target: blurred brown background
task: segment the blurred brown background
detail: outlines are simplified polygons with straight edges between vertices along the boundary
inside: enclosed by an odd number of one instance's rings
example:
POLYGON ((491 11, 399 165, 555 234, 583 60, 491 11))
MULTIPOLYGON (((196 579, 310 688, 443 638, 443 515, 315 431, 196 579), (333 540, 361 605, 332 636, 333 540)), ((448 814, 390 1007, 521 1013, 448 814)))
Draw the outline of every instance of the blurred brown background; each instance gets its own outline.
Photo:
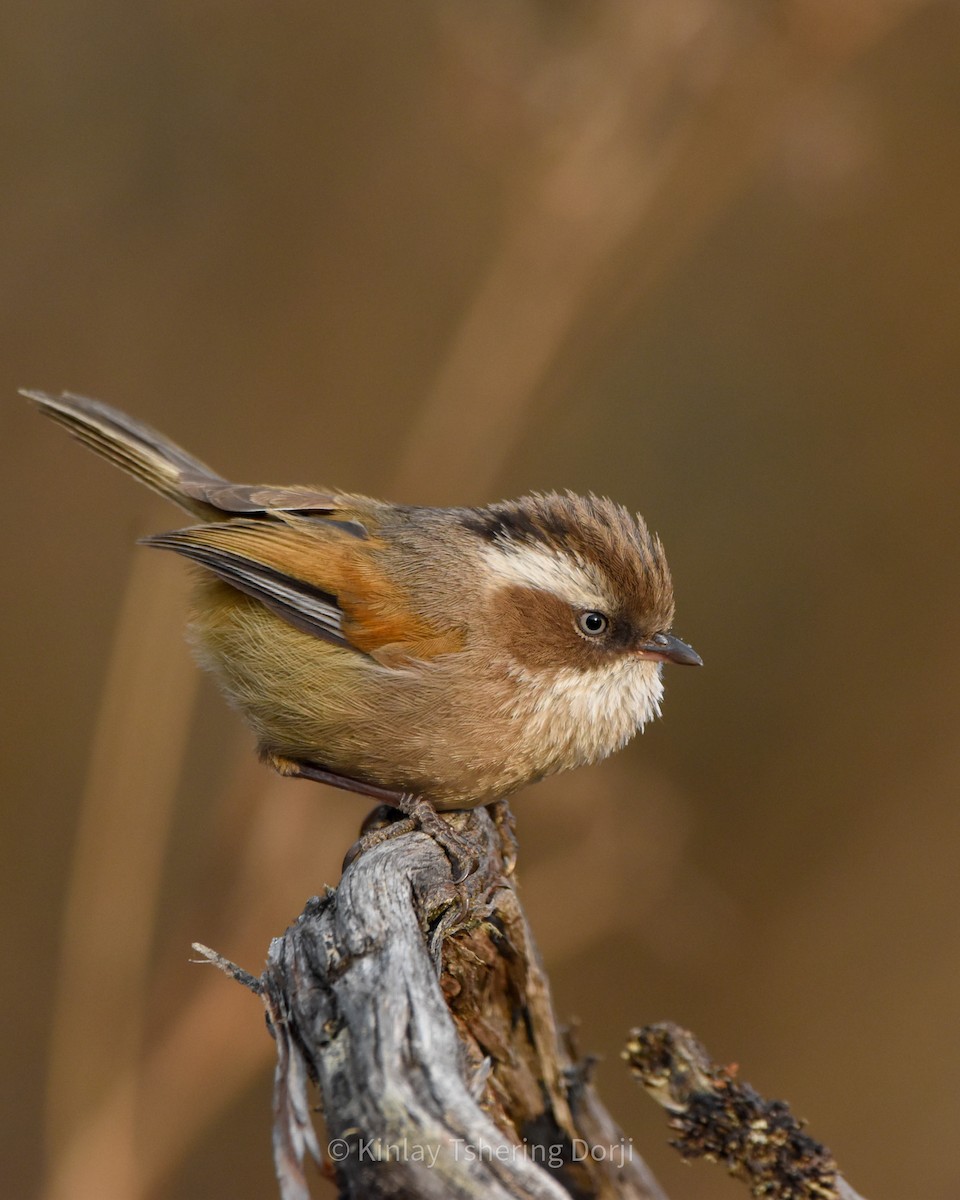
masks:
POLYGON ((269 941, 337 871, 366 805, 354 798, 272 778, 183 646, 184 564, 133 547, 135 537, 183 519, 42 421, 14 394, 17 385, 81 391, 127 407, 236 479, 331 484, 411 502, 478 503, 535 488, 597 489, 640 509, 663 535, 677 581, 679 631, 706 659, 702 672, 669 671, 664 720, 605 766, 548 782, 518 798, 522 892, 551 973, 560 1017, 579 1016, 583 1049, 602 1053, 601 1091, 675 1200, 741 1195, 716 1169, 674 1162, 660 1113, 627 1079, 617 1056, 630 1025, 667 1017, 688 1025, 758 1088, 788 1098, 835 1151, 854 1185, 871 1197, 958 1195, 958 844, 960 817, 957 451, 960 362, 960 8, 917 0, 519 2, 66 4, 6 5, 2 19, 2 430, 6 540, 3 836, 5 1195, 62 1200, 270 1196, 270 1043, 257 1002, 188 957, 197 938, 257 971, 269 941), (570 881, 596 891, 585 912, 570 881))

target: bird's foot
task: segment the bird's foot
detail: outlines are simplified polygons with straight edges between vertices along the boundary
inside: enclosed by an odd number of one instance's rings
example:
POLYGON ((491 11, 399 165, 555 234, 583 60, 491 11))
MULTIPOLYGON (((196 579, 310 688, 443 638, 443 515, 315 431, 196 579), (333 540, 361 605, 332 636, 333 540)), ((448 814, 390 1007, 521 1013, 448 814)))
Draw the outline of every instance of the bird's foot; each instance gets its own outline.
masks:
POLYGON ((364 822, 360 837, 347 853, 343 865, 344 870, 360 855, 387 841, 414 831, 423 832, 437 843, 447 856, 453 869, 453 882, 458 886, 479 868, 479 860, 475 851, 439 814, 427 800, 411 794, 398 794, 397 802, 389 807, 381 806, 371 812, 364 822), (394 815, 398 810, 402 815, 398 820, 394 815))
POLYGON ((501 799, 490 805, 489 810, 500 838, 502 860, 504 876, 511 876, 515 871, 519 847, 516 832, 516 821, 507 799, 501 799))
POLYGON ((315 763, 288 758, 268 751, 263 754, 264 760, 283 776, 309 779, 371 797, 400 811, 405 819, 387 824, 379 815, 380 809, 370 816, 379 822, 377 829, 370 828, 371 818, 366 822, 360 839, 349 852, 344 862, 344 868, 361 853, 381 843, 414 830, 419 830, 432 837, 445 852, 452 865, 455 883, 460 884, 479 867, 479 861, 475 852, 447 823, 428 800, 413 794, 400 792, 341 775, 315 763))
POLYGON ((404 814, 415 822, 415 827, 432 838, 444 850, 453 868, 454 883, 458 885, 479 868, 479 860, 475 851, 443 818, 428 800, 418 796, 404 793, 398 806, 404 814))

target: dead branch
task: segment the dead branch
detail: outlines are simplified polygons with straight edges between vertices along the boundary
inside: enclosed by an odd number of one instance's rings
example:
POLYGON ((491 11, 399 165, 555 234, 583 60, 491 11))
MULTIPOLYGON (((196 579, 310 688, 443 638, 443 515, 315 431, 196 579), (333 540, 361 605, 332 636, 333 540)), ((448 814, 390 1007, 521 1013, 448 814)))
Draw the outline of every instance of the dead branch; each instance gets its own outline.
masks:
MULTIPOLYGON (((298 921, 272 943, 263 977, 245 981, 263 1000, 277 1047, 274 1099, 275 1162, 283 1200, 308 1200, 306 1157, 313 1157, 347 1197, 410 1197, 419 1200, 473 1198, 548 1200, 667 1200, 601 1104, 582 1065, 576 1066, 556 1026, 546 978, 514 889, 512 816, 504 804, 446 817, 475 854, 480 867, 457 889, 447 857, 432 839, 413 831, 356 854, 336 889, 310 901, 298 921), (326 1127, 323 1149, 311 1122, 310 1083, 316 1084, 326 1127)), ((202 946, 196 949, 243 983, 244 974, 202 946)))
MULTIPOLYGON (((509 808, 501 804, 444 816, 480 864, 461 886, 453 885, 449 859, 433 839, 418 831, 356 845, 337 888, 309 901, 298 921, 270 945, 266 968, 259 980, 206 947, 194 947, 207 959, 262 998, 277 1046, 273 1131, 275 1164, 283 1200, 309 1200, 308 1157, 337 1183, 341 1197, 445 1200, 668 1200, 606 1111, 590 1082, 590 1061, 577 1061, 570 1041, 558 1031, 547 981, 514 888, 515 842, 509 808), (315 1084, 326 1127, 323 1146, 312 1121, 311 1086, 315 1084)), ((726 1068, 715 1066, 691 1034, 673 1025, 636 1030, 624 1054, 642 1085, 669 1111, 673 1142, 684 1157, 720 1161, 756 1195, 775 1200, 860 1200, 839 1175, 830 1152, 808 1136, 783 1102, 764 1100, 726 1068)), ((380 828, 394 818, 378 809, 380 828)))
POLYGON ((623 1054, 643 1088, 671 1114, 669 1125, 676 1135, 670 1142, 685 1159, 701 1158, 724 1164, 732 1176, 748 1185, 752 1195, 777 1200, 862 1200, 843 1179, 829 1150, 810 1136, 784 1101, 763 1099, 751 1086, 737 1080, 735 1067, 717 1066, 690 1032, 667 1022, 634 1030, 623 1054))

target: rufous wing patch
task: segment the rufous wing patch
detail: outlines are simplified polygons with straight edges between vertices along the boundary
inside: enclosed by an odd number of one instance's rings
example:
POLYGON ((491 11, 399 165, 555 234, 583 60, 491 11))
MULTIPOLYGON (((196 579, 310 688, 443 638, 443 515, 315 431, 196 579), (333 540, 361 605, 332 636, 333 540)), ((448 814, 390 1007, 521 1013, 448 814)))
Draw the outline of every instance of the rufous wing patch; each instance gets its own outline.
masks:
POLYGON ((465 639, 462 631, 457 628, 440 629, 424 620, 411 610, 408 597, 381 578, 376 585, 377 589, 360 592, 342 593, 339 600, 344 615, 343 630, 350 643, 387 666, 402 666, 406 661, 430 659, 443 654, 455 653, 463 648, 465 639))
POLYGON ((456 630, 435 628, 412 610, 406 594, 389 579, 378 562, 379 538, 359 537, 341 521, 286 516, 279 520, 240 519, 190 528, 144 539, 146 544, 175 551, 204 566, 237 589, 257 599, 293 625, 309 633, 371 655, 386 665, 397 666, 406 660, 429 658, 461 649, 464 637, 456 630))

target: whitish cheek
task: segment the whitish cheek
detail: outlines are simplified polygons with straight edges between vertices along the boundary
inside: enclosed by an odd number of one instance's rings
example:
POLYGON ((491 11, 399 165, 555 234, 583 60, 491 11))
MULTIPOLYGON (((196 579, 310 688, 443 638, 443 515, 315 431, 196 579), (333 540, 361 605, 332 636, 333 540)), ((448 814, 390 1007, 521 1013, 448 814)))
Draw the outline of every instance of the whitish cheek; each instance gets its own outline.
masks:
POLYGON ((617 727, 621 742, 628 740, 635 732, 641 731, 647 722, 659 716, 663 690, 660 664, 646 662, 626 663, 620 671, 613 671, 605 683, 602 706, 596 715, 598 719, 617 727))
POLYGON ((547 746, 572 748, 585 761, 602 757, 623 745, 650 720, 659 715, 663 688, 660 663, 629 661, 615 664, 601 672, 561 671, 550 674, 548 689, 543 676, 513 665, 510 672, 518 687, 513 708, 514 718, 524 721, 529 736, 547 746))

